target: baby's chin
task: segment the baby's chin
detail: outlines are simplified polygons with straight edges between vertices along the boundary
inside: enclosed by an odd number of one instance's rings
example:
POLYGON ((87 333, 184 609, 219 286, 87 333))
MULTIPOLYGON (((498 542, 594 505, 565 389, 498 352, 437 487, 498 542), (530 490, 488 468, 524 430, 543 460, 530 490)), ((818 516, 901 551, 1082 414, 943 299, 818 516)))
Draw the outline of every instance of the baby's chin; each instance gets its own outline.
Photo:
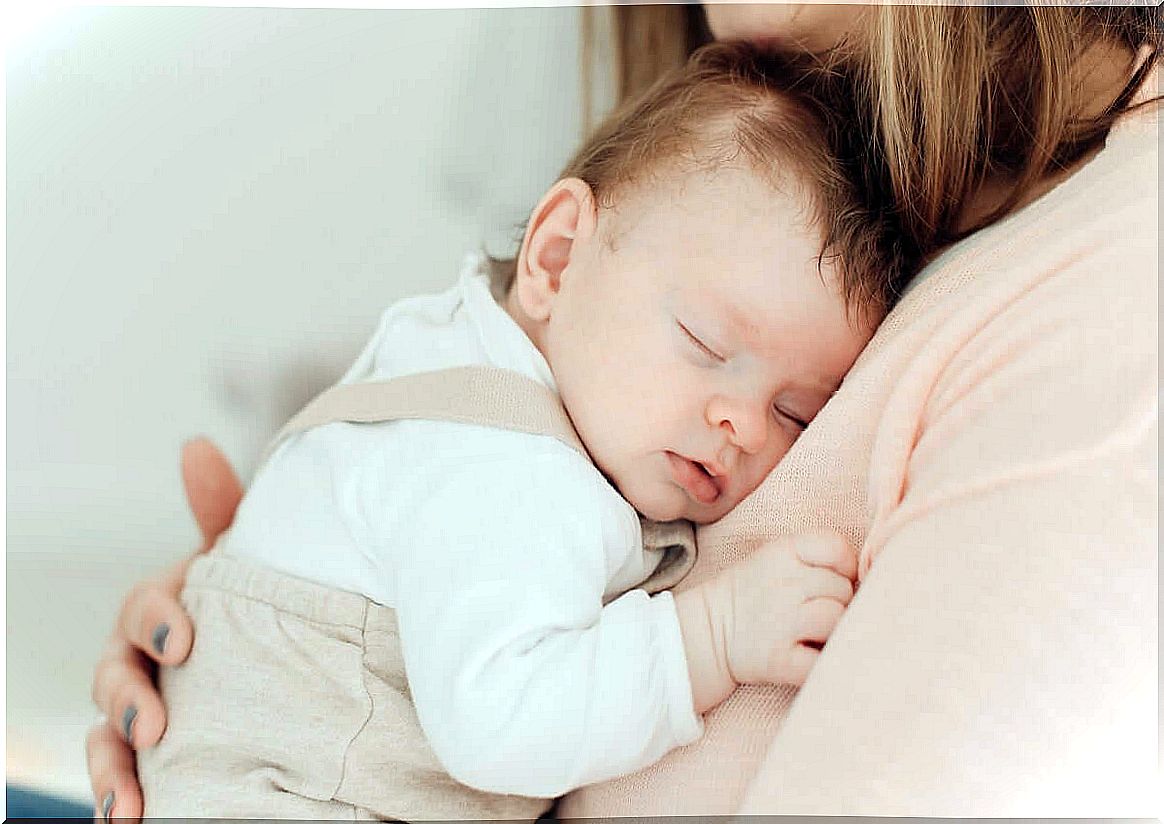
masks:
POLYGON ((688 511, 678 517, 691 521, 696 524, 702 525, 714 523, 732 511, 739 502, 738 500, 727 501, 722 499, 710 505, 691 504, 688 511))
POLYGON ((638 512, 647 519, 659 522, 664 522, 688 518, 684 509, 683 503, 669 496, 639 494, 623 485, 616 484, 616 488, 625 500, 638 512))
POLYGON ((721 510, 717 509, 715 511, 707 512, 694 513, 687 515, 679 516, 689 520, 696 524, 703 525, 714 523, 719 520, 731 510, 730 506, 721 510))
POLYGON ((637 511, 650 520, 661 522, 680 520, 687 520, 697 524, 710 524, 722 518, 735 505, 721 501, 708 505, 703 505, 691 500, 686 494, 679 490, 672 496, 636 496, 620 489, 620 493, 637 511))

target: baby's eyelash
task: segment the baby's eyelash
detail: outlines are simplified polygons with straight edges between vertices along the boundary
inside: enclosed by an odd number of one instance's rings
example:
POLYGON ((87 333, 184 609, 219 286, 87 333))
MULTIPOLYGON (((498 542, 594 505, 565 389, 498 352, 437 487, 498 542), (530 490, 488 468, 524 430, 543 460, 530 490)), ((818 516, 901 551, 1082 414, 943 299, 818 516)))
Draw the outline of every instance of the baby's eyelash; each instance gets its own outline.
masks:
POLYGON ((718 361, 722 361, 725 359, 709 347, 690 331, 682 322, 677 320, 676 322, 679 327, 693 344, 699 348, 704 354, 718 361))
POLYGON ((789 420, 802 430, 806 428, 809 422, 802 419, 774 405, 773 409, 776 414, 789 420))

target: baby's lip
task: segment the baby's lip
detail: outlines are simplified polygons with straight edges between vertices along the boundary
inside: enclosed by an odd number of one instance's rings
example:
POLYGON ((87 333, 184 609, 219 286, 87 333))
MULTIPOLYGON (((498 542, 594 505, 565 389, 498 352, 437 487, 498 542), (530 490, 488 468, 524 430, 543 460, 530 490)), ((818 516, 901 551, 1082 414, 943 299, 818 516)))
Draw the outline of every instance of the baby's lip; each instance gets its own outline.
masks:
POLYGON ((668 451, 667 456, 671 463, 672 479, 686 490, 689 495, 700 503, 706 505, 714 504, 724 492, 720 480, 710 474, 702 463, 679 453, 668 451))
POLYGON ((701 464, 708 473, 714 478, 726 480, 728 473, 723 464, 716 460, 698 460, 697 463, 701 464))
POLYGON ((710 477, 720 494, 724 493, 729 485, 729 473, 723 465, 718 459, 714 459, 702 460, 694 458, 687 458, 702 467, 710 477))

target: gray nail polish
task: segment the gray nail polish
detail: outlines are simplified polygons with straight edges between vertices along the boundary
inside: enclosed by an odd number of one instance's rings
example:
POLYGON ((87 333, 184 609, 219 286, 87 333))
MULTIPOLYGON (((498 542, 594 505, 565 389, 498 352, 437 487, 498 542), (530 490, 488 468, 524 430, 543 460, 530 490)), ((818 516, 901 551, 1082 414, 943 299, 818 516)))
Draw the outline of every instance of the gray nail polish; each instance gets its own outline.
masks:
POLYGON ((126 741, 132 743, 131 735, 132 731, 132 726, 136 718, 138 712, 136 706, 130 705, 124 711, 121 722, 121 729, 126 741))
POLYGON ((168 623, 162 623, 156 627, 152 635, 152 644, 153 648, 158 655, 163 655, 170 630, 168 623))
POLYGON ((110 815, 115 799, 115 795, 113 791, 110 791, 105 797, 102 803, 102 819, 105 821, 109 821, 110 815))

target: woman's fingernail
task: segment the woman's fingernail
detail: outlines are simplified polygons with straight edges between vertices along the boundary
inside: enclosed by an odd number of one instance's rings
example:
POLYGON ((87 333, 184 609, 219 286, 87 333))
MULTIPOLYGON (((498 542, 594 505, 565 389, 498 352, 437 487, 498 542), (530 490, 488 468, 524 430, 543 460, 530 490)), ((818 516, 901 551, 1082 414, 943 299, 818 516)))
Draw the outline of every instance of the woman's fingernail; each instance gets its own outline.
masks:
POLYGON ((132 734, 132 727, 138 712, 136 706, 130 705, 124 711, 121 723, 121 727, 123 735, 127 742, 132 743, 131 732, 132 734))
POLYGON ((159 656, 164 654, 167 639, 171 629, 167 623, 162 623, 157 626, 153 632, 151 641, 154 650, 159 656))
POLYGON ((105 821, 109 821, 111 812, 115 801, 115 793, 111 790, 105 797, 102 804, 102 819, 105 821))

